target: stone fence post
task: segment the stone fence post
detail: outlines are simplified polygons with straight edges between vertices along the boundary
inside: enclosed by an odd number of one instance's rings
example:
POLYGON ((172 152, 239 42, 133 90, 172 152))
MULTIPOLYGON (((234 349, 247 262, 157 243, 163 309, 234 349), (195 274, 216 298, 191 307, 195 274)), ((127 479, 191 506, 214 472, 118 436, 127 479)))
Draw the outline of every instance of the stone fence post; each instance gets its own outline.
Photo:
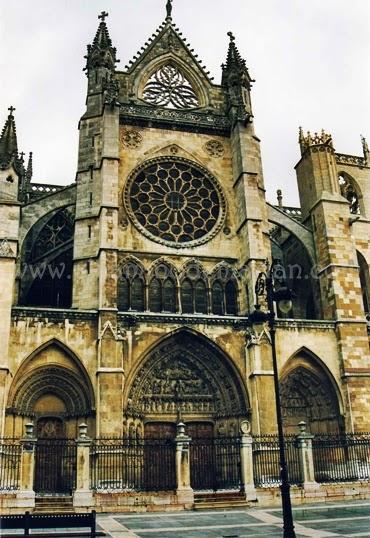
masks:
POLYGON ((190 481, 190 444, 191 438, 186 435, 185 430, 185 424, 180 421, 177 425, 177 434, 175 439, 176 447, 176 471, 177 491, 178 503, 183 504, 189 509, 194 503, 194 493, 190 481))
POLYGON ((308 434, 306 427, 306 423, 303 421, 298 424, 300 429, 300 433, 296 437, 299 453, 300 466, 302 482, 303 488, 308 489, 314 487, 319 487, 315 480, 312 445, 312 440, 315 436, 309 433, 308 434))
POLYGON ((25 436, 20 440, 22 449, 21 453, 20 470, 20 488, 17 492, 17 507, 26 509, 35 507, 34 475, 35 471, 35 451, 36 439, 34 436, 34 427, 33 423, 27 423, 25 426, 25 436))
POLYGON ((247 421, 243 421, 240 426, 241 433, 240 444, 241 470, 241 476, 242 484, 247 500, 255 500, 257 497, 254 481, 253 464, 253 439, 250 433, 250 423, 247 421))
POLYGON ((90 486, 90 448, 93 440, 87 436, 87 425, 83 423, 79 425, 79 436, 76 441, 77 445, 77 464, 76 489, 73 496, 73 506, 76 507, 91 508, 93 505, 93 495, 90 486))

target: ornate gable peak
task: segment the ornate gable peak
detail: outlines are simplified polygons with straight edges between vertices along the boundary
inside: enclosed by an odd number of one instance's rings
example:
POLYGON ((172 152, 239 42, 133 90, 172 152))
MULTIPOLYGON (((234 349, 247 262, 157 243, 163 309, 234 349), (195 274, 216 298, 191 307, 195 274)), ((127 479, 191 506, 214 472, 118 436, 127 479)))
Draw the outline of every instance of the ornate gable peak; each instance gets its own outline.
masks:
POLYGON ((171 15, 168 15, 168 10, 166 19, 157 29, 143 46, 129 62, 125 67, 129 73, 133 72, 140 64, 150 62, 155 58, 161 56, 166 53, 172 53, 174 57, 186 58, 187 61, 191 60, 206 79, 211 83, 214 79, 206 69, 202 62, 194 52, 190 44, 183 35, 179 28, 173 23, 171 15))

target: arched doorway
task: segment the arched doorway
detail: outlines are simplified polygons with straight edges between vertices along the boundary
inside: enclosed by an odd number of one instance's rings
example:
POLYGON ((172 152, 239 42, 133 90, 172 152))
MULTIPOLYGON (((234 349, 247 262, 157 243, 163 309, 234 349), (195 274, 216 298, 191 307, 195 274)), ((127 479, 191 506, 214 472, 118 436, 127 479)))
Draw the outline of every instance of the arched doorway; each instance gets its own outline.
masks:
POLYGON ((145 438, 168 440, 174 439, 176 432, 176 423, 180 420, 186 424, 187 432, 192 438, 190 458, 192 483, 193 489, 217 489, 221 483, 226 487, 229 479, 225 472, 227 459, 230 472, 233 476, 233 485, 238 484, 240 467, 239 450, 237 443, 240 422, 249 416, 249 406, 245 387, 237 371, 231 361, 221 349, 205 338, 192 331, 182 330, 169 336, 148 352, 141 364, 133 376, 125 400, 125 426, 128 437, 139 428, 143 429, 145 438))
POLYGON ((343 420, 340 411, 338 396, 333 379, 320 363, 303 351, 288 362, 288 366, 281 380, 281 401, 285 433, 297 433, 299 421, 306 422, 308 429, 314 435, 339 433, 343 426, 343 420))
POLYGON ((13 429, 23 434, 24 424, 30 421, 34 423, 34 431, 37 438, 35 461, 35 476, 34 489, 37 494, 70 494, 75 487, 76 475, 76 441, 79 422, 90 422, 90 435, 94 410, 94 396, 90 381, 82 365, 66 348, 63 344, 54 340, 42 346, 26 359, 16 374, 9 392, 7 414, 7 422, 13 424, 13 429))
POLYGON ((144 424, 152 422, 159 424, 165 422, 176 423, 179 416, 186 423, 212 423, 217 436, 230 436, 238 433, 239 422, 249 416, 249 405, 245 386, 231 361, 220 348, 204 337, 188 330, 181 330, 167 337, 149 351, 128 383, 129 388, 125 400, 126 431, 130 431, 133 422, 137 423, 140 416, 144 424))

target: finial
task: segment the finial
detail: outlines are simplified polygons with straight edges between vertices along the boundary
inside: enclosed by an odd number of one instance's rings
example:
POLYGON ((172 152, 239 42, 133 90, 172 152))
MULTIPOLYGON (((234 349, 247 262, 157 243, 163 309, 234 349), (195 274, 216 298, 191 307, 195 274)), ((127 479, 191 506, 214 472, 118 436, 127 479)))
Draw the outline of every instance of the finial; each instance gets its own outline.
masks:
POLYGON ((173 0, 167 0, 166 7, 167 19, 170 20, 172 19, 172 11, 173 7, 172 4, 173 0))
POLYGON ((99 14, 98 19, 101 19, 102 22, 105 22, 105 18, 109 16, 109 15, 106 11, 102 11, 100 15, 99 14))
POLYGON ((369 153, 369 149, 368 144, 366 139, 363 135, 359 135, 361 136, 361 141, 363 149, 363 151, 365 159, 367 159, 369 153))
POLYGON ((23 163, 24 161, 25 152, 21 151, 23 152, 20 152, 19 157, 20 155, 20 159, 23 163))
POLYGON ((226 34, 229 36, 230 40, 230 42, 234 42, 235 41, 235 37, 233 33, 233 32, 230 31, 226 34))
POLYGON ((14 111, 17 110, 12 106, 11 105, 8 109, 10 113, 11 117, 12 116, 14 111))
POLYGON ((277 193, 278 207, 281 208, 283 207, 283 200, 282 191, 283 190, 279 189, 278 188, 277 193))

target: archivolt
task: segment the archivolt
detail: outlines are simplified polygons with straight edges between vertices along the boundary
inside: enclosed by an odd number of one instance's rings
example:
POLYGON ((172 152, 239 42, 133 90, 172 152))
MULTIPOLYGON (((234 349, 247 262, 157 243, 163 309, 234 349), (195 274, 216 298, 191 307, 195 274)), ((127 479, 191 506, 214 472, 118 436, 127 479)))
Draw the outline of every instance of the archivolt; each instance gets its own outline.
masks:
POLYGON ((22 416, 32 416, 34 411, 35 404, 40 397, 46 394, 53 394, 61 399, 65 404, 67 418, 89 416, 93 410, 93 403, 91 400, 89 388, 78 374, 70 369, 55 365, 51 366, 43 366, 34 370, 18 387, 10 403, 10 409, 8 406, 8 411, 22 416))
POLYGON ((211 345, 205 340, 187 331, 180 331, 161 342, 149 353, 144 363, 137 373, 130 388, 127 400, 127 413, 142 416, 153 413, 158 414, 176 413, 180 409, 183 413, 200 414, 211 414, 215 417, 232 417, 245 416, 249 412, 245 389, 237 373, 231 366, 222 351, 211 345))

